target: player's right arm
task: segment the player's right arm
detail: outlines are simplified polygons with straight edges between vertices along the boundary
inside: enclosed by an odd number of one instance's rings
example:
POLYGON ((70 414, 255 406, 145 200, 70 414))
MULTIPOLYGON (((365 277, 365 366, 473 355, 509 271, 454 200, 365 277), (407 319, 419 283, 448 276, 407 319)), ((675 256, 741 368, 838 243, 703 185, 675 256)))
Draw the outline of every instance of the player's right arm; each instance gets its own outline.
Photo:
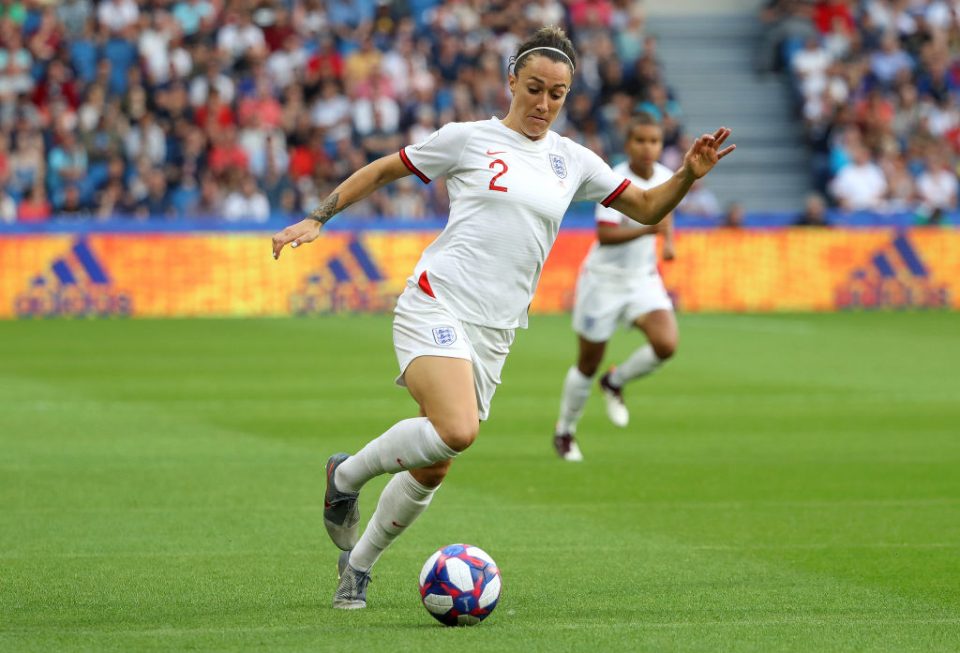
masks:
POLYGON ((395 153, 376 160, 359 169, 344 181, 306 218, 286 228, 274 235, 272 239, 273 257, 277 260, 283 247, 289 244, 294 248, 302 244, 311 242, 317 238, 323 225, 335 215, 355 203, 362 200, 383 186, 398 179, 412 174, 411 170, 404 164, 399 153, 395 153))

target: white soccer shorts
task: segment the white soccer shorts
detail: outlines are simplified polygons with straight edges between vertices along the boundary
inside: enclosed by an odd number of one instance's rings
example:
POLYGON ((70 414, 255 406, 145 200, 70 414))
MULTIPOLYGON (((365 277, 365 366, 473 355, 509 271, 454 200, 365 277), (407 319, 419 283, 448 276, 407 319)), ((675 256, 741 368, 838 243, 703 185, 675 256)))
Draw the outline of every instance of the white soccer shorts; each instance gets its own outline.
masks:
POLYGON ((419 356, 438 356, 464 359, 472 362, 479 419, 484 420, 488 419, 492 398, 501 380, 501 372, 515 336, 515 329, 497 329, 459 321, 441 302, 427 294, 419 287, 410 283, 399 297, 395 311, 393 330, 394 346, 400 369, 396 382, 399 386, 406 386, 403 376, 408 365, 419 356))
POLYGON ((655 270, 636 279, 622 280, 583 269, 578 278, 573 316, 573 330, 589 342, 606 342, 612 337, 619 325, 629 327, 639 318, 655 310, 673 310, 673 305, 660 276, 655 270))

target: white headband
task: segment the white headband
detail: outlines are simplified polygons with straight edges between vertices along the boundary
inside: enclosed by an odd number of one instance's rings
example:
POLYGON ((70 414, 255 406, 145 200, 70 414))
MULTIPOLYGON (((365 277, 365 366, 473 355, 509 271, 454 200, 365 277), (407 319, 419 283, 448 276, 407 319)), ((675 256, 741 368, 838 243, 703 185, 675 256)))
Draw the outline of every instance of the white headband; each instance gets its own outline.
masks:
POLYGON ((575 70, 575 66, 571 58, 566 53, 559 49, 545 46, 540 46, 529 49, 523 52, 514 59, 513 64, 515 73, 516 67, 516 63, 520 61, 522 57, 537 50, 548 50, 561 54, 570 64, 572 69, 575 70))

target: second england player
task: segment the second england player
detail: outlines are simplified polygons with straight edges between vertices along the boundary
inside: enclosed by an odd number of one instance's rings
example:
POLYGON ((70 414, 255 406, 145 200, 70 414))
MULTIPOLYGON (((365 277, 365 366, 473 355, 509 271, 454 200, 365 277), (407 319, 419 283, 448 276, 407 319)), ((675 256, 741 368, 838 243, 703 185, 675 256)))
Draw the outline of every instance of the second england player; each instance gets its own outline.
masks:
MULTIPOLYGON (((609 419, 620 428, 628 425, 629 413, 623 398, 622 388, 628 382, 651 373, 672 356, 677 348, 678 331, 672 303, 657 269, 656 234, 664 235, 662 255, 666 261, 674 257, 672 213, 657 225, 639 225, 614 208, 596 205, 597 239, 583 263, 577 285, 572 327, 578 336, 578 362, 569 368, 564 381, 559 415, 554 434, 554 446, 558 455, 566 461, 578 462, 583 459, 575 434, 596 373, 603 359, 607 343, 620 325, 635 327, 644 333, 648 342, 598 380, 609 419)), ((630 122, 626 136, 627 161, 613 168, 641 189, 653 188, 670 179, 674 173, 658 161, 663 149, 663 132, 656 119, 648 113, 640 113, 630 122)))
MULTIPOLYGON (((488 411, 517 328, 527 326, 527 311, 547 255, 571 201, 590 200, 612 205, 638 221, 654 224, 676 206, 698 177, 705 175, 736 146, 721 147, 731 132, 725 127, 697 139, 685 155, 682 168, 657 189, 642 190, 611 170, 599 156, 550 130, 571 88, 576 62, 574 47, 562 30, 548 26, 518 46, 508 78, 512 101, 506 117, 466 123, 448 123, 420 142, 364 166, 342 182, 311 216, 273 236, 273 253, 278 259, 284 246, 301 247, 317 238, 323 225, 336 214, 392 181, 414 174, 425 183, 444 177, 450 198, 449 222, 423 253, 396 305, 393 333, 400 375, 396 381, 405 386, 419 407, 419 416, 400 420, 354 454, 336 454, 327 461, 324 524, 335 545, 343 551, 338 562, 339 583, 332 604, 339 609, 365 608, 373 564, 429 505, 457 455, 471 446, 488 411), (382 474, 392 474, 364 531, 360 533, 358 496, 365 483, 382 474)), ((314 341, 301 345, 313 349, 314 341)))

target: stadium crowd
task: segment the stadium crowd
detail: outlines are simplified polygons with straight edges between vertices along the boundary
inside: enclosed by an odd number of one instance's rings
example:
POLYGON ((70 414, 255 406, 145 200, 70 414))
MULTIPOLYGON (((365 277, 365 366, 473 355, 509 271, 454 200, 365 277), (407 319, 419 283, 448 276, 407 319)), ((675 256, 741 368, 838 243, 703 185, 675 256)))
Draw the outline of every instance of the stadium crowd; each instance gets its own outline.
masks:
MULTIPOLYGON (((265 221, 271 215, 306 214, 352 170, 405 144, 417 142, 448 121, 478 120, 504 114, 509 104, 506 67, 522 36, 545 24, 560 24, 572 36, 580 54, 576 83, 556 129, 614 162, 622 155, 624 124, 638 107, 663 119, 669 157, 677 165, 683 148, 679 109, 664 81, 654 38, 645 34, 642 5, 629 0, 256 0, 0 0, 0 221, 9 222, 113 219, 164 220, 187 216, 210 220, 265 221)), ((354 216, 416 219, 444 214, 447 204, 443 183, 424 186, 410 177, 350 209, 354 216)))
POLYGON ((960 143, 960 112, 957 101, 960 90, 960 3, 943 0, 769 0, 760 13, 767 26, 758 60, 761 74, 780 68, 790 76, 814 156, 813 173, 816 185, 841 209, 887 212, 915 212, 935 222, 946 212, 957 210, 960 143))

